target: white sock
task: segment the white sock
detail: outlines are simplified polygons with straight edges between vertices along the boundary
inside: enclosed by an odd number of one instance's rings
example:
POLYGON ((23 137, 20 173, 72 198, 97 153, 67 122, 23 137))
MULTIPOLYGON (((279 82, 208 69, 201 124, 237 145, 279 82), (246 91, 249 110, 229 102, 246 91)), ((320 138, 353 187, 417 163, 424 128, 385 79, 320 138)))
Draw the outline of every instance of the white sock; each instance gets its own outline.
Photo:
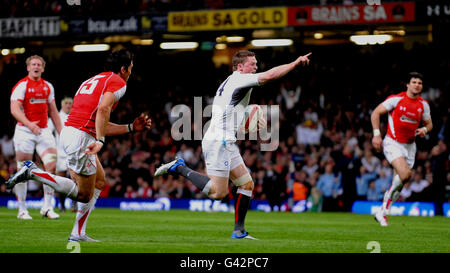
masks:
POLYGON ((43 187, 44 196, 43 208, 45 209, 49 209, 53 208, 52 203, 52 201, 54 197, 54 189, 49 186, 48 186, 44 184, 43 187))
POLYGON ((23 182, 25 183, 19 183, 15 185, 14 190, 15 194, 17 199, 19 212, 26 210, 27 210, 26 205, 27 187, 27 182, 23 182))
POLYGON ((212 180, 209 180, 205 186, 202 191, 204 194, 209 195, 210 190, 212 185, 212 180))
POLYGON ((238 187, 237 193, 240 193, 249 197, 252 197, 252 192, 251 190, 247 190, 239 188, 238 187))
POLYGON ((96 202, 102 190, 96 189, 95 188, 94 193, 92 199, 87 203, 78 202, 78 210, 76 215, 76 219, 73 227, 72 234, 73 235, 78 236, 83 235, 86 233, 85 231, 88 218, 90 214, 94 208, 96 202))
POLYGON ((392 183, 388 191, 385 193, 382 207, 383 215, 389 215, 392 204, 398 199, 401 188, 402 189, 403 185, 402 181, 400 179, 399 175, 397 174, 393 179, 392 183))
POLYGON ((68 178, 55 175, 40 169, 33 169, 31 172, 31 178, 36 181, 40 182, 52 188, 56 191, 62 193, 66 195, 70 198, 76 200, 78 193, 78 188, 75 182, 68 178))

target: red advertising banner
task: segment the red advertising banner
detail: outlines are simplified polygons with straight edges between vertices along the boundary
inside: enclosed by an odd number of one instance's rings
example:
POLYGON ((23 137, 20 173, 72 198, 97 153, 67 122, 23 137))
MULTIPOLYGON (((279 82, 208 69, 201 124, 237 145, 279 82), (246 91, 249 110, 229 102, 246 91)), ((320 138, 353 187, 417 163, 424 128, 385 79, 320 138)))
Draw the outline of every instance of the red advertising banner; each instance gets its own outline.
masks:
POLYGON ((396 2, 392 3, 383 3, 380 5, 371 5, 365 4, 330 6, 332 5, 322 6, 308 6, 288 7, 288 26, 295 26, 322 25, 353 24, 391 23, 400 22, 411 22, 415 20, 415 2, 396 2))

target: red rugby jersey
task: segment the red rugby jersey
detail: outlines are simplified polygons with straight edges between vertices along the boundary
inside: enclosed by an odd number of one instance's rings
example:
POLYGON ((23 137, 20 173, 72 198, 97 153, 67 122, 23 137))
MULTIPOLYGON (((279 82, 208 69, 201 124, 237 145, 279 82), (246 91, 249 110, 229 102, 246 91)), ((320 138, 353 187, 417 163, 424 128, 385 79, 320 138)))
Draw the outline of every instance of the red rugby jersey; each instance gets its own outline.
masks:
MULTIPOLYGON (((24 113, 28 120, 33 121, 40 121, 37 125, 41 128, 46 128, 48 119, 48 104, 54 101, 54 87, 48 82, 41 78, 40 80, 36 81, 33 80, 27 76, 22 79, 13 87, 10 100, 13 101, 18 101, 22 102, 24 113)), ((22 122, 18 122, 19 125, 23 126, 22 122)))
POLYGON ((115 109, 120 98, 125 94, 126 88, 126 82, 118 75, 112 72, 103 72, 83 82, 74 97, 73 102, 73 106, 65 124, 65 126, 71 126, 88 133, 95 137, 96 137, 95 122, 97 110, 99 106, 103 96, 107 92, 112 92, 115 96, 115 102, 113 106, 113 110, 115 109))
POLYGON ((421 120, 428 120, 431 118, 429 105, 423 98, 419 97, 415 99, 408 97, 406 91, 401 93, 390 96, 382 103, 389 112, 388 123, 388 128, 387 135, 398 142, 405 143, 413 143, 415 140, 415 131, 418 127, 421 120))

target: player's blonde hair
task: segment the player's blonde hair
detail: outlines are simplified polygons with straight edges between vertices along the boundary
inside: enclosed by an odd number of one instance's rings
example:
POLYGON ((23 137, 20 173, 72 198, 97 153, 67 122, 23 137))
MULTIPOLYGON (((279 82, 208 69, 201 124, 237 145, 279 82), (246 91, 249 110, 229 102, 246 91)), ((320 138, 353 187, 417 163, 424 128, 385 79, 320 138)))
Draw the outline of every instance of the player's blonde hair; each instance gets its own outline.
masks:
POLYGON ((31 61, 31 60, 36 59, 40 60, 41 61, 44 68, 45 68, 46 63, 44 59, 41 56, 37 55, 33 55, 29 57, 26 60, 26 65, 29 66, 31 61))
POLYGON ((233 67, 232 66, 233 71, 237 70, 238 64, 242 64, 246 62, 247 57, 251 57, 255 56, 255 53, 247 50, 241 50, 234 55, 232 59, 232 63, 233 67))

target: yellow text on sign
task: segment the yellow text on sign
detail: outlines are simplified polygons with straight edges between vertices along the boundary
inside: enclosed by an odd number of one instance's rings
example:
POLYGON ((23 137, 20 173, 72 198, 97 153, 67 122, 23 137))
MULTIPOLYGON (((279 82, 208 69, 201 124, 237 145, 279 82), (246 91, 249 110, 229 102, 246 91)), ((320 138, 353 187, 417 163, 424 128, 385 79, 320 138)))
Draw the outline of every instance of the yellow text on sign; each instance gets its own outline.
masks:
POLYGON ((227 30, 234 29, 283 27, 287 25, 287 8, 271 8, 249 9, 222 10, 210 11, 178 12, 170 12, 168 16, 168 31, 191 31, 214 30, 227 30))

